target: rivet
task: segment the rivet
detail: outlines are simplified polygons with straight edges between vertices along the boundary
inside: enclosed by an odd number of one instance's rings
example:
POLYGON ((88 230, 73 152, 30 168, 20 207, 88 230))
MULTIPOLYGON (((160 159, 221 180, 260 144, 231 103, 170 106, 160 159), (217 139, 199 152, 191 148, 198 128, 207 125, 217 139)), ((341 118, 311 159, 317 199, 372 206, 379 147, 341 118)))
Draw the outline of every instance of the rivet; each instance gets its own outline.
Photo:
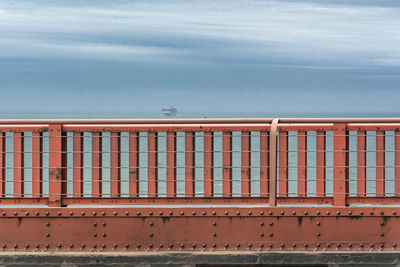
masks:
POLYGON ((264 244, 260 243, 260 246, 261 248, 264 247, 264 244))
POLYGON ((320 211, 317 211, 316 214, 319 215, 320 215, 320 211))
POLYGON ((2 244, 2 247, 5 248, 6 248, 6 244, 2 244))
POLYGON ((161 244, 160 242, 159 247, 162 248, 163 246, 162 242, 161 244))
POLYGON ((48 216, 49 214, 48 210, 47 212, 46 210, 45 215, 48 216))
POLYGON ((113 213, 114 216, 118 214, 117 213, 115 210, 113 213))
POLYGON ((96 227, 97 225, 96 221, 95 223, 94 221, 93 226, 96 227))
POLYGON ((102 236, 105 237, 106 237, 106 233, 103 233, 102 236))
POLYGON ((97 237, 97 233, 93 233, 93 237, 97 237))
POLYGON ((218 224, 214 221, 212 224, 215 226, 218 224))
POLYGON ((236 214, 239 215, 240 215, 240 211, 237 211, 236 214))
POLYGON ((151 211, 150 210, 149 215, 153 215, 153 212, 151 211))
POLYGON ((172 248, 173 246, 173 244, 171 243, 169 243, 169 247, 172 248))
POLYGON ((83 212, 82 210, 81 215, 84 216, 85 214, 84 210, 83 212))
POLYGON ((370 215, 373 215, 375 213, 372 211, 371 210, 370 215))
POLYGON ((330 211, 327 211, 326 214, 329 215, 330 215, 330 211))
POLYGON ((393 211, 392 214, 395 215, 396 215, 396 211, 393 211))
POLYGON ((386 223, 382 222, 379 224, 383 226, 383 225, 386 223))
POLYGON ((224 245, 226 249, 227 248, 228 248, 229 245, 227 243, 224 245))
POLYGON ((272 237, 273 237, 273 233, 270 233, 269 236, 272 237))
POLYGON ((113 245, 114 249, 115 248, 118 246, 115 242, 113 245))
POLYGON ((184 246, 184 244, 182 243, 180 245, 182 249, 184 246))
POLYGON ((348 214, 351 215, 352 215, 352 211, 349 211, 348 214))
POLYGON ((308 212, 306 211, 304 211, 304 215, 308 215, 308 212))
POLYGON ((28 216, 29 214, 28 210, 27 212, 26 210, 25 215, 28 216))
POLYGON ((196 215, 196 212, 194 211, 192 211, 192 215, 196 215))
POLYGON ((281 247, 283 248, 285 246, 282 242, 281 247))
POLYGON ((46 233, 46 237, 50 237, 50 234, 48 233, 46 233))
POLYGON ((154 245, 150 243, 149 246, 149 248, 152 248, 153 246, 154 245))
POLYGON ((214 232, 212 235, 215 237, 217 234, 214 232))
POLYGON ((365 213, 362 211, 360 211, 360 215, 363 215, 365 213))
POLYGON ((248 215, 252 215, 252 211, 250 211, 249 210, 248 215))
POLYGON ((281 211, 281 215, 284 215, 284 211, 281 211))
MULTIPOLYGON (((141 244, 138 243, 137 245, 138 248, 140 248, 141 247, 141 244)), ((127 244, 126 244, 127 245, 127 244)), ((127 246, 126 246, 127 247, 127 246)))
POLYGON ((129 212, 127 211, 126 210, 125 215, 129 215, 129 212))
POLYGON ((57 246, 60 248, 62 247, 62 244, 60 243, 59 242, 57 246))
POLYGON ((264 215, 264 212, 262 211, 260 211, 260 215, 264 215))
POLYGON ((238 243, 235 245, 238 247, 240 247, 240 244, 238 243))
POLYGON ((140 216, 141 214, 140 210, 139 212, 138 210, 137 215, 140 216))
POLYGON ((215 248, 216 246, 216 244, 212 244, 212 247, 215 248))
POLYGON ((152 226, 153 226, 153 222, 150 222, 149 225, 152 226))
MULTIPOLYGON (((125 247, 128 248, 129 246, 129 244, 125 244, 125 247)), ((139 245, 140 247, 140 244, 139 245)))
POLYGON ((61 216, 61 214, 62 214, 59 210, 57 214, 59 215, 57 216, 61 216))
POLYGON ((203 242, 202 247, 205 248, 206 246, 205 242, 204 244, 203 242))
POLYGON ((203 210, 202 215, 206 215, 206 212, 204 211, 203 210))
POLYGON ((319 226, 321 223, 318 221, 315 223, 319 226))
POLYGON ((17 248, 19 246, 16 244, 14 244, 14 248, 17 248))
POLYGON ((46 226, 50 226, 50 223, 48 222, 47 221, 46 226))
POLYGON ((320 244, 318 243, 315 245, 318 247, 320 247, 320 244))
POLYGON ((296 215, 296 211, 292 211, 292 214, 295 215, 296 215))
POLYGON ((2 215, 5 216, 6 216, 6 212, 2 212, 2 215))
POLYGON ((260 225, 263 226, 264 224, 264 222, 261 222, 260 225))
POLYGON ((273 244, 270 244, 268 245, 270 249, 271 248, 273 247, 273 244))
POLYGON ((382 232, 381 231, 380 236, 384 236, 384 233, 382 232))
POLYGON ((338 247, 340 247, 342 245, 338 243, 337 246, 338 247))
POLYGON ((172 210, 171 212, 170 210, 169 215, 172 216, 173 214, 172 210))
POLYGON ((27 244, 26 243, 25 248, 29 248, 29 244, 27 244))
POLYGON ((397 246, 394 242, 393 245, 393 247, 396 247, 397 246))
POLYGON ((308 244, 304 244, 304 247, 307 248, 308 246, 308 244))
POLYGON ((318 232, 315 234, 318 236, 322 235, 318 232))
POLYGON ((295 247, 296 247, 296 244, 293 243, 292 246, 295 247))
POLYGON ((260 236, 263 237, 264 235, 264 233, 260 233, 260 236))
POLYGON ((384 247, 384 243, 382 243, 381 242, 380 247, 384 247))
POLYGON ((195 248, 196 246, 196 244, 192 244, 192 247, 195 248))
POLYGON ((104 211, 100 214, 103 216, 105 216, 106 213, 104 211))
POLYGON ((93 248, 97 248, 97 244, 93 244, 93 248))
POLYGON ((252 244, 248 244, 248 247, 251 248, 252 246, 252 244))
POLYGON ((384 211, 382 211, 381 210, 380 215, 384 215, 384 211))
POLYGON ((273 222, 272 221, 268 223, 270 224, 268 225, 273 226, 273 222))
POLYGON ((104 244, 101 245, 103 249, 104 248, 107 246, 104 244))
POLYGON ((271 215, 274 213, 271 211, 269 211, 268 214, 271 215))
POLYGON ((164 214, 163 213, 161 210, 159 213, 160 216, 164 214))
POLYGON ((94 211, 93 214, 95 216, 98 214, 94 211))
POLYGON ((73 214, 73 212, 71 211, 69 213, 71 217, 73 214))
POLYGON ((35 247, 38 248, 40 247, 39 244, 36 244, 35 247))
POLYGON ((152 236, 155 234, 151 233, 149 235, 150 237, 154 237, 152 236))
POLYGON ((18 213, 16 212, 14 212, 14 214, 16 217, 18 213))
POLYGON ((340 211, 337 211, 337 215, 340 215, 340 211))
POLYGON ((331 246, 328 242, 327 247, 329 248, 331 246))
POLYGON ((104 222, 102 224, 104 228, 106 226, 106 222, 104 222))
POLYGON ((69 247, 72 248, 73 246, 73 244, 70 244, 69 247))
POLYGON ((82 244, 81 247, 84 248, 85 246, 85 244, 82 244))
POLYGON ((374 247, 374 244, 372 243, 371 242, 370 247, 374 247))
POLYGON ((364 244, 361 243, 360 246, 362 249, 364 246, 364 244))
POLYGON ((352 244, 348 244, 348 247, 351 248, 352 246, 352 244))
POLYGON ((184 212, 182 211, 181 210, 180 215, 184 215, 184 212))
POLYGON ((216 215, 216 211, 212 211, 212 215, 216 215))
POLYGON ((227 215, 230 213, 227 211, 225 211, 224 214, 227 215))

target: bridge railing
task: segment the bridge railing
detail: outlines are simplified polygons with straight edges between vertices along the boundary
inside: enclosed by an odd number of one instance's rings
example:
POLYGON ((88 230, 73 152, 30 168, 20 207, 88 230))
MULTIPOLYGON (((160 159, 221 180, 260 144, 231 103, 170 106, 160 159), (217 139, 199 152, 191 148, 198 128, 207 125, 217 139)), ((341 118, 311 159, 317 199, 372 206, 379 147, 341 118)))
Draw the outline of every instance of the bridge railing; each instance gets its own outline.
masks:
POLYGON ((161 120, 0 120, 0 205, 47 205, 55 207, 74 205, 163 204, 234 204, 281 205, 331 205, 338 206, 372 204, 398 204, 400 199, 400 119, 171 119, 161 120))

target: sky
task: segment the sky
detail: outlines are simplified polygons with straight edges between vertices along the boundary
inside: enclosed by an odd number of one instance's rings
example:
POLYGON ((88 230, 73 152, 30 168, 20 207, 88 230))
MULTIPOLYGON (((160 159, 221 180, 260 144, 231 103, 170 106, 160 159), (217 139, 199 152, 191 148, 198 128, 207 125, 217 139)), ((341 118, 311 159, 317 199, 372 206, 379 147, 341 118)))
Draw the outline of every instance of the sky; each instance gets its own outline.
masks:
POLYGON ((311 114, 315 115, 333 114, 370 116, 400 116, 400 2, 396 0, 362 0, 290 1, 234 0, 202 1, 172 0, 138 1, 72 0, 48 1, 44 0, 28 1, 0 0, 0 117, 18 113, 30 115, 35 113, 52 114, 138 114, 142 112, 151 116, 160 115, 160 109, 168 105, 177 107, 180 115, 207 116, 222 114, 229 116, 246 116, 254 114, 265 116, 276 116, 288 114, 311 114))

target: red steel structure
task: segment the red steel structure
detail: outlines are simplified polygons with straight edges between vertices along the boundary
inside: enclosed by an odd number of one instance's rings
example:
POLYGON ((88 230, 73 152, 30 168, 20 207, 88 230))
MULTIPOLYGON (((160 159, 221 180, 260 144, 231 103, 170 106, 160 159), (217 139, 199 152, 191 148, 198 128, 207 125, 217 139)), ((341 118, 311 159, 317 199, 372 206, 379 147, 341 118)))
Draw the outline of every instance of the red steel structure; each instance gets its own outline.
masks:
POLYGON ((136 120, 0 120, 0 249, 7 251, 141 251, 202 251, 248 250, 263 251, 398 251, 400 244, 400 119, 384 118, 352 118, 318 119, 297 118, 293 119, 188 119, 136 120))

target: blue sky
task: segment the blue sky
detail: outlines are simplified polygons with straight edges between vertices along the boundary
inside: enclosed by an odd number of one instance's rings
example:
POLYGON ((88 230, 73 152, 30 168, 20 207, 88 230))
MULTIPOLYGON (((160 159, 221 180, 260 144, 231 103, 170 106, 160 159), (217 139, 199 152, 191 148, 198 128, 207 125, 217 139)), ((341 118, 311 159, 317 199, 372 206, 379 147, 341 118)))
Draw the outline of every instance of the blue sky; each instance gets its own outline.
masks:
POLYGON ((400 116, 400 1, 246 1, 242 0, 198 1, 169 0, 165 1, 22 1, 0 0, 0 87, 1 99, 0 112, 97 112, 105 114, 143 111, 158 113, 164 105, 174 105, 183 113, 209 114, 226 112, 267 114, 298 113, 391 114, 400 116))

